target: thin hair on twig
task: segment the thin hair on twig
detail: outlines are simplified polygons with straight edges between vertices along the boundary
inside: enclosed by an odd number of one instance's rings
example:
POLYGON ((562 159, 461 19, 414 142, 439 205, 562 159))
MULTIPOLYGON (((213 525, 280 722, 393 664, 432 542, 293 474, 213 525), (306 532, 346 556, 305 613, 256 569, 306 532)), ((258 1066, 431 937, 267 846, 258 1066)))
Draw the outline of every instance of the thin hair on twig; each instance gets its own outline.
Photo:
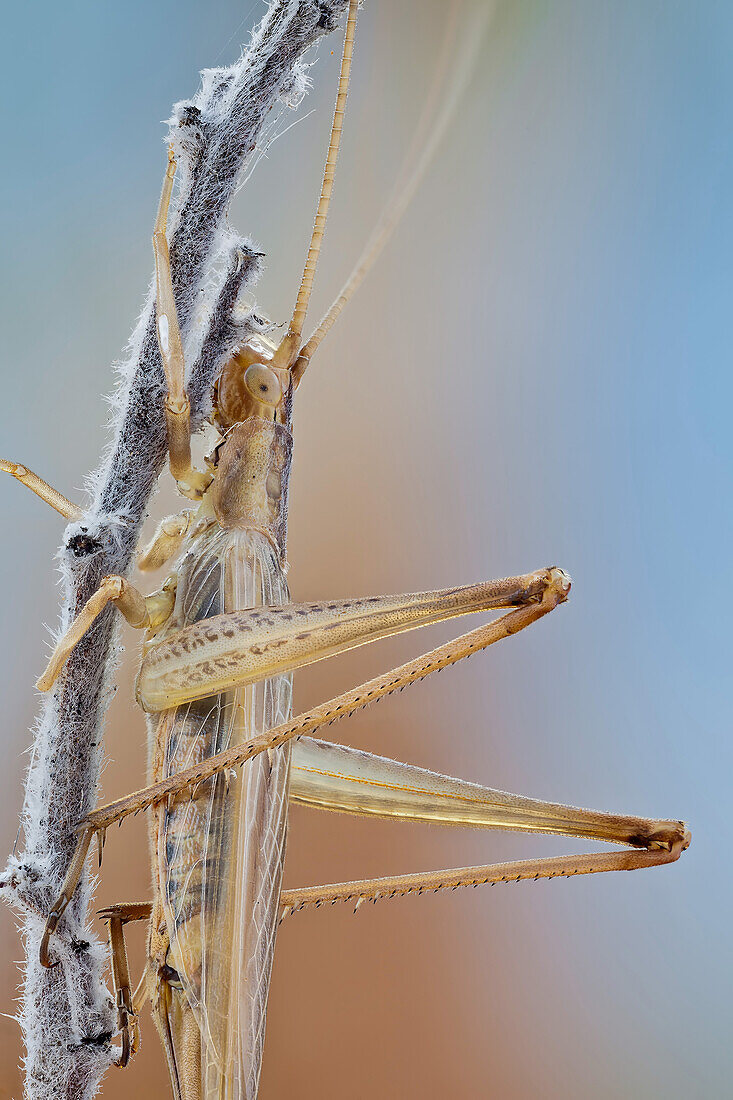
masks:
MULTIPOLYGON (((44 921, 76 846, 76 824, 96 803, 102 759, 102 729, 115 659, 115 619, 110 608, 102 614, 74 652, 53 694, 43 702, 27 777, 22 822, 25 850, 13 853, 0 879, 0 892, 21 914, 26 958, 20 1017, 26 1046, 25 1083, 27 1100, 90 1100, 113 1059, 114 1014, 103 980, 106 951, 86 927, 93 884, 86 875, 54 938, 53 949, 60 964, 51 971, 41 968, 38 956, 44 921)), ((257 277, 261 259, 250 243, 227 229, 226 218, 231 198, 256 151, 262 147, 271 113, 278 102, 296 103, 307 87, 303 54, 321 37, 335 28, 347 0, 272 0, 238 60, 232 66, 203 71, 197 95, 174 106, 167 140, 174 145, 180 181, 169 229, 172 281, 189 370, 188 384, 193 427, 198 428, 209 411, 213 382, 226 359, 259 324, 252 316, 238 317, 239 295, 257 277)), ((88 478, 88 503, 66 529, 58 557, 63 582, 59 629, 62 633, 107 574, 128 574, 149 499, 165 459, 164 379, 156 335, 152 284, 119 370, 120 384, 112 402, 111 441, 98 470, 88 478)))

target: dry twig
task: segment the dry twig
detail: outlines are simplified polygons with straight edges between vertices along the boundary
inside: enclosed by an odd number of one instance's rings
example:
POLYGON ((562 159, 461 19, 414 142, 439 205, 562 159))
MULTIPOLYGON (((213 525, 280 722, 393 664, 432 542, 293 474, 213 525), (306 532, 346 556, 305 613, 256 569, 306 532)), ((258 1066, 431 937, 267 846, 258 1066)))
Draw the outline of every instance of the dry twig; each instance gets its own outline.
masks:
MULTIPOLYGON (((29 1100, 89 1100, 113 1059, 113 1010, 103 982, 104 950, 86 928, 91 889, 86 881, 68 909, 53 943, 60 963, 53 971, 40 968, 37 954, 44 921, 75 847, 77 822, 96 805, 101 761, 102 728, 114 655, 115 616, 109 608, 77 647, 54 694, 45 702, 38 722, 23 811, 24 853, 12 857, 0 881, 3 895, 21 912, 27 962, 20 1017, 26 1044, 26 1094, 29 1100)), ((272 110, 278 102, 295 105, 307 87, 302 55, 320 36, 333 28, 346 0, 273 0, 239 60, 230 68, 205 71, 196 97, 175 106, 168 136, 175 146, 181 180, 177 216, 171 223, 171 254, 174 288, 190 371, 189 386, 194 424, 200 424, 208 411, 213 378, 231 351, 257 323, 252 315, 236 320, 238 293, 257 275, 259 255, 226 227, 227 209, 241 175, 266 140, 272 110)), ((90 482, 90 502, 81 520, 68 524, 59 554, 64 589, 59 631, 63 632, 106 573, 127 574, 147 505, 165 457, 166 436, 163 409, 163 375, 155 332, 152 286, 122 365, 113 421, 114 442, 90 482)))

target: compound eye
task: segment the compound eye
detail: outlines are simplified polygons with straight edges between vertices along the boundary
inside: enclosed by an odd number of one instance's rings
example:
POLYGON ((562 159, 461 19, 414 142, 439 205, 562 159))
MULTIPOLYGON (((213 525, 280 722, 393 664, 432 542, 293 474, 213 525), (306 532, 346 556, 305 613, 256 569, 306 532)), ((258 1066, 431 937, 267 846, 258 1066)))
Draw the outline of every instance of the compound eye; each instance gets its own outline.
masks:
POLYGON ((259 363, 253 363, 247 369, 244 376, 244 383, 249 393, 256 401, 276 408, 282 400, 282 388, 279 380, 274 371, 259 363))

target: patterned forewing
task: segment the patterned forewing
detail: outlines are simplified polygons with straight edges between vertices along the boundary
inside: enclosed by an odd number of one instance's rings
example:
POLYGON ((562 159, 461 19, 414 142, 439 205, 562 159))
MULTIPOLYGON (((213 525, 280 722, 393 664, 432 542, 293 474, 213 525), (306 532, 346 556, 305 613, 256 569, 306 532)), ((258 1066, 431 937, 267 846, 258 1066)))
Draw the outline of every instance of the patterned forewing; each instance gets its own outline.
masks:
MULTIPOLYGON (((158 870, 171 948, 171 964, 177 971, 202 1033, 202 1094, 205 1100, 255 1100, 264 1040, 265 1016, 276 934, 286 835, 290 745, 254 757, 243 768, 206 780, 195 793, 162 810, 163 820, 158 843, 158 870)), ((255 531, 226 531, 216 528, 200 537, 180 564, 175 628, 222 612, 289 602, 288 588, 276 554, 266 537, 255 531)), ((291 715, 291 677, 278 676, 251 686, 177 708, 171 719, 163 772, 169 776, 219 751, 287 720, 291 715)))

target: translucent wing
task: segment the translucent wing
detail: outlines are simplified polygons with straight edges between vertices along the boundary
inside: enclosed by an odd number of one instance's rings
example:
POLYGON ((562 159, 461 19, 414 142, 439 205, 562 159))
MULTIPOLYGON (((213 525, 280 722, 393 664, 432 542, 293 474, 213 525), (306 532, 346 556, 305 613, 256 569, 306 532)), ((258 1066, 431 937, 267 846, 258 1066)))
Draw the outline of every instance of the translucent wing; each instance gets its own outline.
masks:
MULTIPOLYGON (((286 835, 290 745, 257 756, 236 772, 219 775, 201 785, 191 800, 183 799, 163 811, 157 847, 158 869, 171 948, 169 960, 178 973, 202 1034, 202 1096, 207 1100, 255 1100, 262 1056, 266 1009, 277 924, 286 835)), ((221 612, 289 601, 287 585, 274 550, 265 536, 253 531, 222 531, 218 528, 204 537, 179 567, 179 593, 174 624, 176 628, 221 612)), ((287 719, 291 716, 291 677, 280 676, 225 695, 217 696, 178 708, 170 716, 163 774, 169 775, 287 719)))

